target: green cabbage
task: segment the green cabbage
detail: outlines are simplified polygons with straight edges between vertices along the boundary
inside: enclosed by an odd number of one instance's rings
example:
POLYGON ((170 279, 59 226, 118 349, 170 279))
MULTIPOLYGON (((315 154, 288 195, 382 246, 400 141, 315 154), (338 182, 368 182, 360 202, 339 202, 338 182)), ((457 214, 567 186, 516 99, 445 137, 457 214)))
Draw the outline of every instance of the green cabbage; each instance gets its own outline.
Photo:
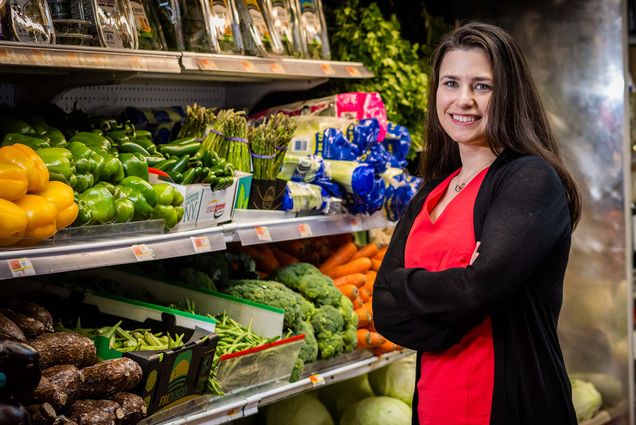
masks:
POLYGON ((267 410, 266 421, 267 425, 334 425, 334 422, 327 409, 316 397, 304 394, 299 395, 282 401, 269 406, 267 410))
POLYGON ((411 408, 402 401, 388 397, 381 396, 367 398, 355 403, 345 410, 345 412, 338 425, 410 425, 412 418, 411 408))
POLYGON ((374 371, 369 374, 369 382, 376 395, 381 395, 395 398, 407 403, 410 407, 415 389, 416 361, 416 356, 413 355, 392 363, 385 367, 374 371))
POLYGON ((319 398, 328 409, 336 420, 340 418, 346 408, 358 401, 366 398, 375 396, 370 386, 367 375, 366 374, 324 387, 320 391, 319 398))
POLYGON ((591 383, 577 379, 571 379, 572 389, 572 399, 578 421, 581 422, 592 418, 601 407, 602 403, 602 398, 600 394, 591 383))

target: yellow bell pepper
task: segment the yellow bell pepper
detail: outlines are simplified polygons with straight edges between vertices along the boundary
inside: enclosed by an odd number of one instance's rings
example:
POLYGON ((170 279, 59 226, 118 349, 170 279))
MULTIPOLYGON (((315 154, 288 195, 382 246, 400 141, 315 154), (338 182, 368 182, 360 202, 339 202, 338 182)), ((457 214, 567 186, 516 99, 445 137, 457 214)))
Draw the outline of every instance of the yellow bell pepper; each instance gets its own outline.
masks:
POLYGON ((26 171, 22 168, 13 164, 0 162, 0 198, 12 201, 16 200, 26 195, 29 181, 26 171))
POLYGON ((28 179, 28 193, 39 191, 49 179, 49 172, 45 164, 36 152, 28 146, 20 144, 6 146, 0 147, 0 163, 9 163, 18 166, 26 171, 28 179))
POLYGON ((56 222, 57 209, 55 204, 40 196, 31 194, 27 194, 14 203, 25 212, 28 218, 28 223, 23 237, 22 244, 27 245, 35 243, 41 240, 46 239, 54 235, 57 231, 56 222))
POLYGON ((0 246, 9 246, 18 243, 23 237, 29 220, 26 213, 14 203, 4 199, 0 199, 0 246))
POLYGON ((73 223, 77 216, 79 209, 77 204, 75 203, 73 189, 67 184, 57 181, 50 181, 43 186, 43 188, 33 194, 40 196, 53 203, 57 207, 56 226, 58 230, 68 226, 73 223))

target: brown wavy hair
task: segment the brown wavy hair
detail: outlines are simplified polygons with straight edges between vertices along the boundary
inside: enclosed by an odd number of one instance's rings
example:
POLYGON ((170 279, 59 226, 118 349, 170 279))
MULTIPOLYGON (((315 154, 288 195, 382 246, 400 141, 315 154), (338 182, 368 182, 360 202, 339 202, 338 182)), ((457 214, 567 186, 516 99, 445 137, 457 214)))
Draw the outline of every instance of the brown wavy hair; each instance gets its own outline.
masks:
POLYGON ((581 211, 581 196, 576 184, 561 157, 528 65, 519 46, 507 32, 496 26, 478 22, 471 22, 452 31, 443 38, 433 54, 431 67, 432 73, 429 90, 428 110, 426 126, 426 146, 421 156, 421 171, 425 181, 447 175, 461 166, 458 144, 452 141, 442 127, 437 115, 436 94, 439 83, 439 71, 442 60, 447 52, 454 50, 479 48, 485 52, 489 59, 492 69, 494 82, 486 131, 491 150, 497 155, 505 150, 519 154, 535 154, 543 158, 553 166, 562 180, 568 201, 572 226, 575 227, 579 220, 581 211))

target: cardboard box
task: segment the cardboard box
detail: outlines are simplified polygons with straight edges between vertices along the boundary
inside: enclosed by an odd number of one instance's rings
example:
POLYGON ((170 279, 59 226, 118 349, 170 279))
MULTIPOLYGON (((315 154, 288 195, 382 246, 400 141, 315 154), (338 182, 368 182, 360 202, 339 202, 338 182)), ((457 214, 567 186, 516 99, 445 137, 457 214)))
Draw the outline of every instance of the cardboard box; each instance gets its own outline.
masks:
POLYGON ((279 179, 275 180, 261 180, 253 179, 249 203, 249 209, 268 210, 281 210, 287 182, 284 180, 279 179))

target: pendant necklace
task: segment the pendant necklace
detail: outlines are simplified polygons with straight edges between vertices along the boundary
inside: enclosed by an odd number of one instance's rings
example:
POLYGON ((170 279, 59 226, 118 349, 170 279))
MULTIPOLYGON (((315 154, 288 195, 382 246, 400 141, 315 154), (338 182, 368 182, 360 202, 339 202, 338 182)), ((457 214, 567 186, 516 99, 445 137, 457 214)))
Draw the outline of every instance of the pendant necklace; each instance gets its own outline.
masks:
MULTIPOLYGON (((465 187, 467 183, 471 181, 471 180, 474 176, 488 167, 494 162, 494 160, 492 161, 482 168, 474 172, 466 179, 462 182, 455 185, 454 188, 455 192, 459 193, 465 187)), ((458 180, 459 182, 459 177, 458 180)))

